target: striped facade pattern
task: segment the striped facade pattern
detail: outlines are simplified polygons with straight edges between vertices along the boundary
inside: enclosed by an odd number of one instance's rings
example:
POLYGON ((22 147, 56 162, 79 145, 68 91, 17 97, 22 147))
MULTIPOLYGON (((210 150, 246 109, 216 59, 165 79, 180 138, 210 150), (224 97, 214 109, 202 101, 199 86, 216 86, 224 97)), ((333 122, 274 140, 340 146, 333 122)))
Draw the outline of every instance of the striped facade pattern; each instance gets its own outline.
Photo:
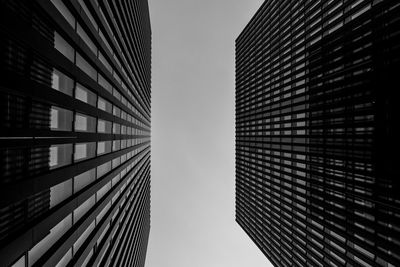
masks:
POLYGON ((236 220, 272 263, 277 266, 400 266, 400 191, 399 169, 400 133, 398 124, 400 111, 395 96, 400 84, 400 2, 390 0, 377 1, 369 0, 321 0, 277 1, 267 0, 236 40, 236 220))
POLYGON ((0 266, 144 266, 150 227, 150 160, 151 86, 151 28, 147 0, 119 1, 89 0, 1 0, 0 5, 0 67, 1 71, 0 88, 0 266))

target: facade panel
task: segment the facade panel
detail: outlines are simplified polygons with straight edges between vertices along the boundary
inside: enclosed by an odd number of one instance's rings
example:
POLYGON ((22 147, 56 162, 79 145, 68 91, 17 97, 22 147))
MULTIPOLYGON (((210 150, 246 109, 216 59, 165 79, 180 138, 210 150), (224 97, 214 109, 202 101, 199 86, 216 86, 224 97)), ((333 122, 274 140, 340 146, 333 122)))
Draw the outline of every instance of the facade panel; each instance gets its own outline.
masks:
POLYGON ((7 0, 0 3, 0 62, 1 66, 0 99, 0 266, 144 266, 150 223, 150 174, 151 30, 147 0, 123 1, 81 0, 17 1, 7 0))
POLYGON ((400 266, 400 206, 398 170, 399 131, 398 120, 399 109, 395 102, 396 91, 399 87, 400 37, 400 4, 392 0, 377 1, 274 1, 266 0, 236 41, 236 220, 275 266, 400 266))

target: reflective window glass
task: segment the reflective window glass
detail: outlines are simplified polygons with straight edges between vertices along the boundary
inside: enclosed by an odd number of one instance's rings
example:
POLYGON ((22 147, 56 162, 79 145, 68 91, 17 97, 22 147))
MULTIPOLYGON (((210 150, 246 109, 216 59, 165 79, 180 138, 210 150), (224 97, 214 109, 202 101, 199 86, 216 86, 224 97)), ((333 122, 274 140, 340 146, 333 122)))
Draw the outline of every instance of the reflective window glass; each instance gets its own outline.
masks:
POLYGON ((78 250, 86 239, 87 239, 89 235, 93 230, 95 226, 95 221, 93 221, 79 237, 75 243, 74 242, 73 249, 74 251, 78 251, 78 250))
POLYGON ((106 58, 104 57, 102 53, 99 52, 99 56, 98 57, 99 59, 110 73, 111 75, 113 71, 113 70, 111 66, 108 62, 106 58))
POLYGON ((53 4, 72 27, 73 28, 75 29, 75 19, 74 17, 69 10, 64 4, 62 0, 51 0, 51 1, 53 4))
POLYGON ((72 62, 74 62, 74 57, 75 51, 73 47, 62 37, 56 32, 55 31, 54 44, 55 48, 62 54, 72 62))
POLYGON ((113 134, 120 134, 120 125, 117 123, 113 123, 113 134))
POLYGON ((74 217, 74 223, 76 223, 82 216, 88 212, 91 207, 95 204, 95 195, 91 195, 93 196, 88 199, 78 207, 75 209, 73 213, 74 217))
POLYGON ((97 149, 97 155, 98 155, 111 152, 112 141, 104 141, 102 142, 98 142, 97 149))
POLYGON ((98 26, 95 20, 91 14, 91 13, 84 2, 84 0, 78 0, 79 3, 86 14, 89 18, 89 19, 96 30, 98 30, 98 26))
POLYGON ((52 88, 56 90, 60 91, 70 96, 72 96, 73 89, 74 85, 74 80, 69 77, 61 72, 55 69, 54 68, 52 75, 52 88))
POLYGON ((110 93, 112 93, 112 86, 103 76, 99 74, 98 77, 98 83, 106 90, 110 93))
POLYGON ((28 253, 29 263, 30 266, 34 264, 56 241, 72 226, 72 217, 70 213, 68 216, 51 229, 47 236, 44 238, 31 249, 30 249, 28 253))
POLYGON ((55 267, 66 267, 72 258, 72 249, 69 249, 68 251, 63 257, 57 264, 55 267))
POLYGON ((24 254, 20 259, 15 262, 11 267, 25 267, 26 265, 26 258, 24 254))
POLYGON ((84 59, 81 55, 77 53, 76 56, 76 65, 84 72, 90 77, 94 80, 97 81, 97 71, 84 59))
POLYGON ((65 181, 50 188, 50 208, 54 207, 55 206, 64 200, 68 197, 72 195, 72 179, 68 179, 70 180, 65 181))
POLYGON ((111 181, 109 182, 100 189, 98 190, 96 194, 97 194, 97 201, 99 201, 111 188, 111 181))
POLYGON ((98 108, 104 111, 111 113, 112 111, 112 104, 108 101, 100 97, 98 99, 98 108))
POLYGON ((96 170, 95 168, 81 174, 74 177, 74 193, 78 192, 79 191, 91 183, 96 179, 96 170))
POLYGON ((70 131, 72 130, 72 125, 73 115, 72 111, 53 106, 51 108, 51 117, 50 126, 51 130, 70 131))
POLYGON ((97 167, 97 178, 98 178, 102 176, 107 173, 107 172, 111 170, 111 162, 106 162, 108 163, 105 163, 97 167))
POLYGON ((113 151, 115 151, 120 150, 121 146, 120 144, 120 140, 114 140, 113 143, 113 151))
POLYGON ((121 109, 114 105, 113 108, 113 115, 119 117, 121 116, 121 109))
POLYGON ((94 142, 90 142, 92 143, 83 143, 75 144, 75 148, 74 157, 75 161, 81 160, 94 157, 95 155, 96 143, 94 142))
POLYGON ((57 168, 63 166, 70 164, 72 160, 72 144, 62 144, 60 145, 52 145, 50 148, 50 160, 49 165, 51 169, 57 168))
POLYGON ((96 94, 91 91, 82 85, 78 83, 77 82, 75 93, 75 98, 79 100, 89 104, 93 106, 96 106, 96 98, 97 98, 96 94))
POLYGON ((119 100, 121 101, 121 95, 118 90, 117 91, 114 87, 113 92, 114 97, 115 97, 119 100))
POLYGON ((96 46, 91 39, 87 34, 85 30, 83 29, 79 23, 77 25, 77 32, 78 34, 94 54, 97 56, 97 48, 96 46))
POLYGON ((99 118, 98 123, 98 132, 101 133, 111 133, 112 123, 109 121, 107 121, 101 120, 99 118))
POLYGON ((89 116, 77 113, 75 116, 75 131, 91 132, 95 132, 96 130, 96 118, 89 116))

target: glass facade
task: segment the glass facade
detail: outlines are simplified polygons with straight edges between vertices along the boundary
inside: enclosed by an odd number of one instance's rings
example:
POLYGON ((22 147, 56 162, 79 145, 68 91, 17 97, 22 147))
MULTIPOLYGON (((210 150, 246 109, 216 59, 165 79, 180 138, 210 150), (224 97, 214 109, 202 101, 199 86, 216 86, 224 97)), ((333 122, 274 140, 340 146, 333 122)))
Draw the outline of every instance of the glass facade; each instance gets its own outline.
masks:
POLYGON ((65 1, 61 0, 39 1, 25 0, 17 1, 7 0, 0 3, 1 17, 0 45, 2 78, 0 87, 0 266, 144 266, 150 223, 150 176, 151 30, 147 1, 65 1))
POLYGON ((275 266, 400 266, 400 199, 397 193, 400 188, 397 171, 399 144, 398 108, 394 95, 399 86, 400 38, 400 6, 397 0, 371 1, 367 0, 335 1, 277 1, 267 0, 236 40, 236 220, 275 266))

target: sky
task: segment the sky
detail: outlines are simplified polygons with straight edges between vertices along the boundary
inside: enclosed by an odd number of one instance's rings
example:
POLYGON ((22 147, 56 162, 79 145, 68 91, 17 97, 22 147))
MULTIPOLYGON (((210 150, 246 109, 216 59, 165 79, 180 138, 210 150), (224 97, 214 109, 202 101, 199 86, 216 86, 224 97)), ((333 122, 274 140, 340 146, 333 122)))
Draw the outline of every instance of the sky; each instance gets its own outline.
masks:
POLYGON ((151 228, 147 254, 146 267, 265 267, 271 266, 266 258, 235 221, 234 120, 234 92, 235 88, 234 41, 262 3, 262 0, 149 0, 152 34, 152 123, 151 228))

